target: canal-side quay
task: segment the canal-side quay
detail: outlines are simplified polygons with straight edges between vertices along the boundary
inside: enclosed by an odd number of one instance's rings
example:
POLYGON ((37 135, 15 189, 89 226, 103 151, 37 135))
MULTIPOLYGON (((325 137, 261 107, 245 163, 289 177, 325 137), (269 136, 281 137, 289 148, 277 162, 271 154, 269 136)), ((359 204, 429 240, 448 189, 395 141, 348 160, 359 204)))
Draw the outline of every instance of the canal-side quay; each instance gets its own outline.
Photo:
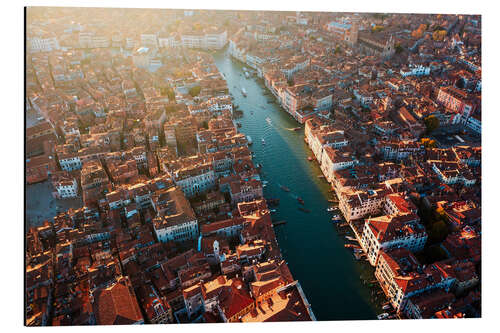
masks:
POLYGON ((365 261, 355 259, 352 249, 344 247, 348 237, 355 236, 346 224, 331 224, 332 213, 326 210, 332 204, 327 201, 332 195, 329 184, 323 178, 317 177, 322 175, 317 162, 307 160, 312 153, 304 140, 304 130, 290 115, 280 108, 273 95, 267 90, 259 79, 244 76, 243 64, 230 58, 227 52, 219 52, 214 54, 216 65, 225 78, 234 103, 244 114, 237 120, 241 125, 240 131, 251 138, 253 142, 251 149, 255 155, 254 160, 262 166, 261 173, 262 179, 267 182, 264 193, 267 198, 280 198, 280 204, 274 217, 275 222, 285 220, 286 224, 276 226, 275 230, 281 250, 295 278, 299 280, 318 320, 342 320, 375 319, 383 299, 378 284, 374 283, 373 268, 365 261), (298 203, 299 198, 305 202, 303 206, 298 203))

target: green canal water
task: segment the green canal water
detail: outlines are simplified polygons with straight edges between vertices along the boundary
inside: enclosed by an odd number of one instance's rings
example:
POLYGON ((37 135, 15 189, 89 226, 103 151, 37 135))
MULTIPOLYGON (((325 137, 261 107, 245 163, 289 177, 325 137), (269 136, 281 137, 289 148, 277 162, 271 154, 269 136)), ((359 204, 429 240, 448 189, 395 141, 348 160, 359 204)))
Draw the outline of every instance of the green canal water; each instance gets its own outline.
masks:
POLYGON ((231 59, 225 50, 214 54, 216 65, 226 78, 229 90, 234 98, 234 102, 244 113, 243 117, 236 121, 242 123, 241 132, 252 137, 253 144, 250 149, 255 153, 254 162, 262 164, 262 178, 269 182, 264 192, 266 197, 281 199, 273 220, 287 220, 286 224, 278 226, 275 229, 282 253, 295 279, 299 280, 318 320, 348 320, 375 319, 380 309, 370 298, 371 289, 361 281, 360 276, 367 280, 373 280, 373 270, 364 262, 356 262, 351 250, 345 248, 344 236, 337 234, 337 227, 330 222, 331 214, 325 210, 329 207, 329 187, 326 181, 318 177, 321 172, 316 162, 309 162, 306 158, 312 154, 303 139, 304 135, 303 125, 299 132, 291 129, 299 126, 296 121, 276 104, 266 103, 274 97, 265 94, 266 90, 261 80, 252 77, 246 78, 243 73, 241 64, 231 59), (301 197, 310 213, 300 212, 297 197, 301 197), (280 184, 288 187, 290 192, 282 191, 280 184), (242 87, 246 89, 248 96, 244 97, 241 91, 242 87), (265 146, 260 140, 265 139, 265 146))

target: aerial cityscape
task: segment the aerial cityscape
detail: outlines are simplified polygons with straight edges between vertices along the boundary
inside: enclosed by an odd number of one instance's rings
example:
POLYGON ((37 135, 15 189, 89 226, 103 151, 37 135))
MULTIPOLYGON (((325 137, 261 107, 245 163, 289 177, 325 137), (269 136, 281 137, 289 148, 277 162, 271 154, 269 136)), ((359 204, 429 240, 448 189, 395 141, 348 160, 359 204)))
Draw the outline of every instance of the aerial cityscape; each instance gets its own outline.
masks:
POLYGON ((106 325, 357 320, 481 318, 481 15, 468 15, 105 8, 27 7, 25 11, 25 250, 24 313, 26 326, 106 325))

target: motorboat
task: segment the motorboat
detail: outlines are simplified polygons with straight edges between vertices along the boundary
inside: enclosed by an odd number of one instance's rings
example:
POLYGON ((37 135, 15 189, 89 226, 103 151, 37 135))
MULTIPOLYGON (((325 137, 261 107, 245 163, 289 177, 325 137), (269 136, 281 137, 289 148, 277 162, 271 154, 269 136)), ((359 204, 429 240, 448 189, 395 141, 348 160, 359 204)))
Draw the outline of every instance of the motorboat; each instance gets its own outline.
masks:
POLYGON ((332 220, 333 223, 337 223, 342 222, 342 220, 338 215, 334 215, 331 220, 332 220))
POLYGON ((290 192, 290 189, 283 185, 280 185, 280 188, 285 191, 288 192, 290 192))
POLYGON ((389 315, 388 313, 384 313, 377 315, 377 319, 381 320, 386 319, 390 316, 389 315))

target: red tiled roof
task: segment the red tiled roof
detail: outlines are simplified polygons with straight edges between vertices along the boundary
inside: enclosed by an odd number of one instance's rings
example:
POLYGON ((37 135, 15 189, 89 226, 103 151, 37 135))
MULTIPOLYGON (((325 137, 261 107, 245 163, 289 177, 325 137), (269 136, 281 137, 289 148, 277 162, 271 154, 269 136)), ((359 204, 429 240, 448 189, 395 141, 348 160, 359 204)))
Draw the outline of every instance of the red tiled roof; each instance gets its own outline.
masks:
POLYGON ((239 280, 235 280, 232 285, 230 289, 224 289, 219 296, 220 305, 225 315, 228 319, 232 317, 238 313, 252 304, 253 300, 248 293, 243 287, 243 283, 239 280))
POLYGON ((95 301, 93 305, 95 315, 96 315, 97 324, 102 325, 122 325, 133 324, 143 320, 136 298, 129 281, 127 277, 120 279, 117 283, 112 286, 105 289, 99 289, 95 295, 95 301))

